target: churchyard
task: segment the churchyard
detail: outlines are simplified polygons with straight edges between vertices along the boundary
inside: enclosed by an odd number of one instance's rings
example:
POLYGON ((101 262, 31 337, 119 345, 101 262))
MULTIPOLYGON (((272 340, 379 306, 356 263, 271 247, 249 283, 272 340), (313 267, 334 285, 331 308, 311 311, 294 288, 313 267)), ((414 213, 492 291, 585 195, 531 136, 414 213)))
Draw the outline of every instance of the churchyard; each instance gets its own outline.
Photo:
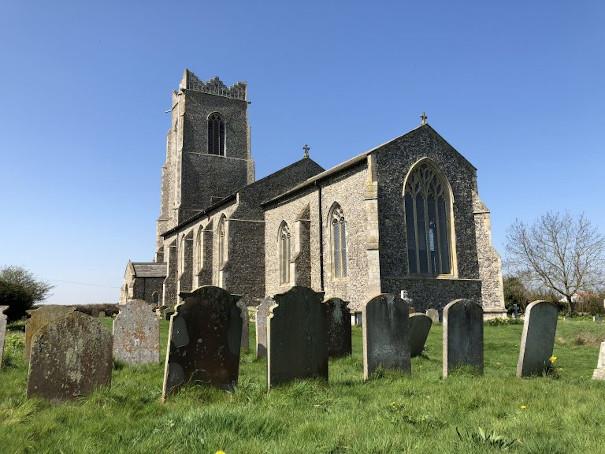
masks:
MULTIPOLYGON (((375 368, 368 381, 364 381, 362 327, 352 327, 352 355, 329 360, 328 383, 320 379, 296 380, 267 389, 267 358, 256 359, 254 317, 250 317, 250 350, 241 352, 238 384, 231 388, 186 385, 162 402, 162 388, 169 322, 160 320, 160 363, 134 366, 115 360, 110 386, 96 390, 91 395, 55 404, 39 397, 26 398, 28 368, 23 354, 26 342, 22 323, 10 325, 6 337, 3 367, 0 372, 0 452, 205 452, 248 453, 281 452, 497 452, 501 451, 537 453, 603 452, 605 382, 590 379, 596 366, 600 343, 605 339, 605 326, 586 318, 559 319, 555 333, 554 370, 547 376, 516 378, 520 341, 532 342, 532 331, 523 336, 523 324, 484 323, 483 376, 467 368, 443 378, 442 351, 443 324, 433 323, 422 355, 411 355, 411 375, 375 368)), ((113 318, 101 317, 102 326, 111 334, 113 318)), ((70 314, 76 321, 82 317, 70 314)))

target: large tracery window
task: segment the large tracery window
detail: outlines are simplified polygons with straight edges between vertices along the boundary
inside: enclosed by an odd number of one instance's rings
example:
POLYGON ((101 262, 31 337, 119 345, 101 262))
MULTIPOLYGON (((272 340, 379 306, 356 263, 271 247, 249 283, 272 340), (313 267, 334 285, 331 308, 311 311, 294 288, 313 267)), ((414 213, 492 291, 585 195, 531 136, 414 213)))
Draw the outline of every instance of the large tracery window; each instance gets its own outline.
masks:
POLYGON ((280 284, 286 284, 290 282, 290 260, 291 256, 290 249, 291 238, 290 231, 287 224, 283 222, 280 227, 278 235, 279 261, 280 284))
POLYGON ((208 123, 208 153, 211 154, 225 156, 225 125, 224 121, 219 113, 215 112, 209 115, 207 123, 208 123))
POLYGON ((346 224, 344 215, 342 209, 338 204, 335 204, 330 211, 329 219, 329 223, 331 230, 331 246, 332 268, 332 273, 335 278, 347 277, 347 257, 346 234, 346 224))
POLYGON ((434 167, 428 162, 421 162, 412 172, 407 179, 404 198, 409 270, 410 274, 438 275, 451 273, 450 220, 450 200, 447 182, 436 172, 434 167))

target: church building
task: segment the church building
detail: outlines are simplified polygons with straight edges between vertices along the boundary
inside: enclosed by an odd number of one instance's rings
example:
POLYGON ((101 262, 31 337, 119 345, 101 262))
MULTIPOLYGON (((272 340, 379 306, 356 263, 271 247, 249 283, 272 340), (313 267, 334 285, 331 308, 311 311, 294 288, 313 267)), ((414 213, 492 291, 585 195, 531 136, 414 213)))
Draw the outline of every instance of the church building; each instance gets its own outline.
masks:
POLYGON ((440 309, 456 298, 468 298, 482 303, 486 319, 505 315, 500 258, 491 242, 490 212, 478 196, 477 169, 430 126, 423 114, 420 126, 327 170, 311 159, 306 145, 302 159, 257 181, 251 154, 247 88, 243 81, 227 87, 218 77, 205 82, 186 69, 178 89, 172 94, 171 125, 167 135, 166 160, 162 169, 161 202, 154 262, 128 262, 121 300, 125 301, 135 288, 145 288, 145 279, 162 280, 161 296, 156 290, 141 293, 146 301, 170 307, 178 303, 180 294, 204 285, 215 285, 242 296, 249 304, 298 284, 350 302, 352 312, 360 312, 363 304, 378 293, 406 291, 415 310, 440 309))

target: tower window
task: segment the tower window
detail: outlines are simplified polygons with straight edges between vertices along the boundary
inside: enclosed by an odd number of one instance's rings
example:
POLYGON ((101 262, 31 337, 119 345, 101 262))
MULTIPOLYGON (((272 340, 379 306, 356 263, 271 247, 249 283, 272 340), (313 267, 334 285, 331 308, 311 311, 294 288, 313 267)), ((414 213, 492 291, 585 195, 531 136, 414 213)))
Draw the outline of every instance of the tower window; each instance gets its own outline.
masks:
POLYGON ((290 282, 290 260, 291 256, 290 251, 290 241, 291 235, 287 224, 283 222, 280 227, 278 236, 279 258, 280 284, 286 284, 290 282))
POLYGON ((407 240, 409 274, 436 275, 451 273, 450 212, 451 204, 447 181, 435 170, 434 166, 427 162, 423 162, 411 171, 405 187, 404 204, 407 240))
POLYGON ((225 124, 223 119, 219 113, 215 112, 210 114, 208 118, 208 153, 210 154, 224 156, 225 154, 225 124))

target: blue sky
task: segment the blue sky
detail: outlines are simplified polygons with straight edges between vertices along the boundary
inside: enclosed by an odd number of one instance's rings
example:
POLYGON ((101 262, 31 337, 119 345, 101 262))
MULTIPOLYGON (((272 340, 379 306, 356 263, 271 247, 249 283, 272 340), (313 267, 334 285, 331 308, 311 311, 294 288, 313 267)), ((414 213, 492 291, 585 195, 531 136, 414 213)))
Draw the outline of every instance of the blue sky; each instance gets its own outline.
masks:
POLYGON ((160 169, 164 158, 171 90, 176 89, 185 66, 204 79, 218 74, 227 84, 246 79, 249 85, 253 153, 259 178, 301 157, 303 143, 311 144, 311 156, 326 168, 415 127, 426 110, 430 124, 478 168, 480 195, 492 210, 494 244, 503 253, 506 229, 517 218, 528 221, 550 209, 583 212, 605 233, 605 158, 603 136, 605 129, 605 3, 598 1, 419 2, 415 1, 196 2, 106 1, 100 2, 3 0, 0 4, 0 87, 3 107, 0 111, 1 194, 2 203, 0 264, 22 265, 56 286, 50 303, 116 302, 126 260, 152 260, 159 203, 160 169))

